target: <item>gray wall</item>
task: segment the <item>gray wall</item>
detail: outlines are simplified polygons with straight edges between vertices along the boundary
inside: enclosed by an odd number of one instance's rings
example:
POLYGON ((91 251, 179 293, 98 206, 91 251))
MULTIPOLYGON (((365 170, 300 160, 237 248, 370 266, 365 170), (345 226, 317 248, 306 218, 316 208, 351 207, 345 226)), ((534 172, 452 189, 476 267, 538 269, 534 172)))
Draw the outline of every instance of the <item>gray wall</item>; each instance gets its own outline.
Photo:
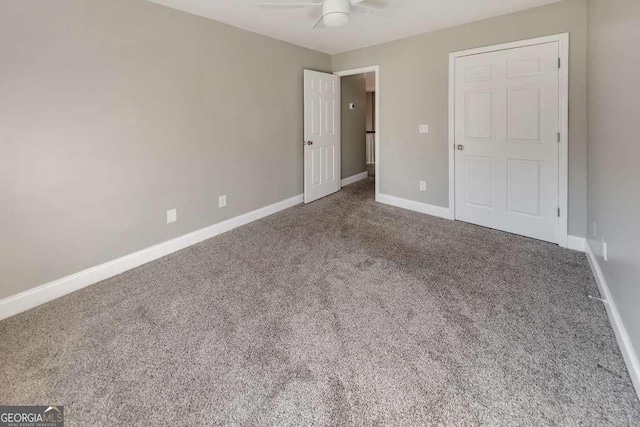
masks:
POLYGON ((7 296, 232 217, 302 193, 303 68, 330 71, 330 57, 325 55, 141 0, 1 0, 0 5, 0 257, 0 298, 7 296), (166 225, 166 209, 178 208, 179 222, 166 225), (217 198, 226 193, 229 207, 217 209, 217 198))
POLYGON ((342 179, 347 178, 366 171, 366 80, 364 74, 341 77, 341 175, 342 179), (349 103, 356 103, 356 110, 349 110, 349 103))
POLYGON ((589 5, 589 52, 588 71, 589 83, 588 134, 589 138, 588 197, 589 243, 595 252, 613 298, 637 355, 640 354, 640 252, 637 247, 640 240, 640 166, 640 143, 637 129, 640 116, 640 87, 638 83, 638 71, 640 67, 640 57, 638 53, 638 42, 640 38, 640 2, 636 0, 590 0, 589 5), (601 257, 602 238, 607 242, 608 262, 601 257), (593 222, 597 222, 596 235, 593 234, 593 222))
POLYGON ((586 82, 587 9, 586 0, 568 0, 562 2, 380 45, 335 55, 332 58, 334 72, 372 65, 380 65, 380 101, 381 155, 380 188, 382 193, 443 207, 448 205, 448 53, 460 50, 566 32, 570 32, 570 107, 569 234, 586 237, 586 167, 587 163, 586 82), (430 132, 427 136, 418 134, 418 125, 422 123, 430 124, 430 132), (427 180, 428 192, 419 192, 420 180, 427 180))
POLYGON ((375 131, 375 92, 367 92, 366 97, 366 131, 375 131))

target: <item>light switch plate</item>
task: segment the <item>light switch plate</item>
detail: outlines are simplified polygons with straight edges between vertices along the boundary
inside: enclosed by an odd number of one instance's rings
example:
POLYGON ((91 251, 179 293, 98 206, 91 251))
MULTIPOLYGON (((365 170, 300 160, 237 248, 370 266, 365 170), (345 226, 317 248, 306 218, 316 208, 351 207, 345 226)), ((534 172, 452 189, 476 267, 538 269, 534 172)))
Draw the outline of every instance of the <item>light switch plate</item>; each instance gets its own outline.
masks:
POLYGON ((429 132, 429 125, 427 124, 423 124, 419 125, 419 133, 424 134, 430 133, 429 132))
POLYGON ((172 223, 177 221, 177 209, 172 209, 167 211, 167 224, 172 223))

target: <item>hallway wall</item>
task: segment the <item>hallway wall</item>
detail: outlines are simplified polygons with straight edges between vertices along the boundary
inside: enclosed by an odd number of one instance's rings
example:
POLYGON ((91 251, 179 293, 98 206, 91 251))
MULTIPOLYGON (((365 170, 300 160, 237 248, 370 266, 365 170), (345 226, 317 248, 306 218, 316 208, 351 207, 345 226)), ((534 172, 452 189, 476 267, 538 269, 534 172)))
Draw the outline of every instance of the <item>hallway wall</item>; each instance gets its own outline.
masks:
POLYGON ((341 180, 366 171, 366 80, 364 74, 347 76, 341 78, 341 180), (356 107, 353 111, 349 109, 349 103, 355 103, 356 107))

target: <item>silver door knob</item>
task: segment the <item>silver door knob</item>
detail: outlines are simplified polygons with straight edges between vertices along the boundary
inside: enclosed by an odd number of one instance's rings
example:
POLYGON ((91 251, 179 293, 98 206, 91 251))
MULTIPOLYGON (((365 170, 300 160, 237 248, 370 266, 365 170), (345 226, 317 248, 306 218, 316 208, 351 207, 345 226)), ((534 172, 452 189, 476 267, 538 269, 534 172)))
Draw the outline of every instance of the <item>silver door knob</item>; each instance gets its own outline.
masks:
POLYGON ((457 149, 461 151, 464 150, 464 145, 460 145, 462 144, 458 145, 457 144, 457 149))

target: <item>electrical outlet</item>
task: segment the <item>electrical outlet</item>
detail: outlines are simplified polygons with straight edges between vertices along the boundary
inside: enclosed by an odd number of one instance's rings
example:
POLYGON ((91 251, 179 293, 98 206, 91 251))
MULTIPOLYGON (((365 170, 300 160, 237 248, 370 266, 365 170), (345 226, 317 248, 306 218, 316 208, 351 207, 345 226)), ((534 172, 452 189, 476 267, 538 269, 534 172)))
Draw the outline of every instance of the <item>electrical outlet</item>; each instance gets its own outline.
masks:
POLYGON ((427 190, 427 185, 426 181, 420 181, 419 184, 420 191, 426 192, 427 190))
POLYGON ((226 195, 224 195, 219 197, 219 208, 221 208, 226 207, 227 203, 226 195))
POLYGON ((605 240, 603 238, 602 243, 602 255, 604 259, 604 261, 608 261, 608 257, 607 244, 605 240))
POLYGON ((430 133, 429 132, 429 125, 427 124, 423 124, 419 125, 419 133, 424 134, 430 133))
POLYGON ((167 211, 167 224, 172 223, 177 221, 177 209, 172 209, 167 211))
POLYGON ((592 237, 597 237, 597 224, 595 220, 593 223, 592 237))

